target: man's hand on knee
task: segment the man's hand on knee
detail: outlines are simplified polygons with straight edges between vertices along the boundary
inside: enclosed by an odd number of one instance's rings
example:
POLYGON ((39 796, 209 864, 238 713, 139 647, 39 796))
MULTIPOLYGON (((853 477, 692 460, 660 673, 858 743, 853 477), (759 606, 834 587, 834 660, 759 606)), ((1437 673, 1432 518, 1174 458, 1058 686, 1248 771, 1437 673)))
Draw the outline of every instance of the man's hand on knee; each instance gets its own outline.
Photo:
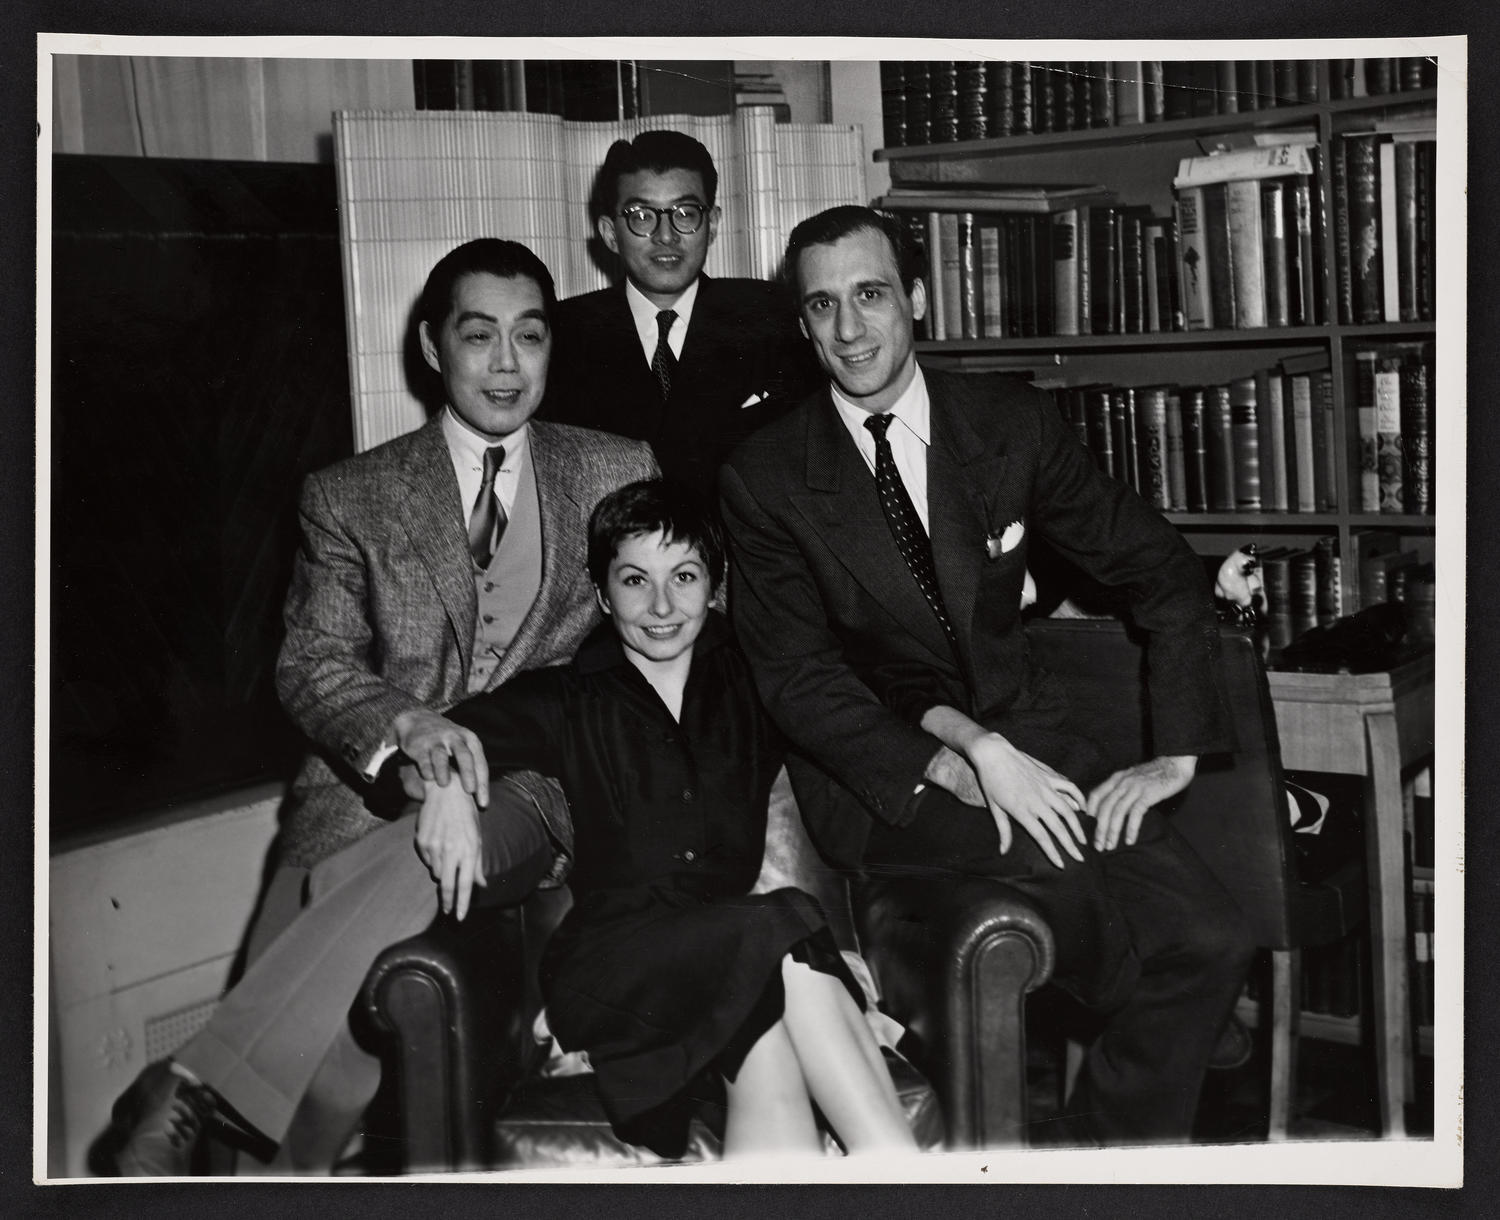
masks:
POLYGON ((486 885, 482 859, 482 842, 475 802, 459 783, 429 783, 417 819, 415 840, 417 852, 439 887, 441 910, 462 920, 467 914, 474 885, 486 885))
POLYGON ((1087 810, 1096 820, 1093 844, 1097 851, 1113 850, 1121 844, 1133 845, 1136 841, 1142 819, 1149 808, 1186 789, 1196 772, 1196 756, 1160 756, 1113 773, 1088 795, 1087 810))

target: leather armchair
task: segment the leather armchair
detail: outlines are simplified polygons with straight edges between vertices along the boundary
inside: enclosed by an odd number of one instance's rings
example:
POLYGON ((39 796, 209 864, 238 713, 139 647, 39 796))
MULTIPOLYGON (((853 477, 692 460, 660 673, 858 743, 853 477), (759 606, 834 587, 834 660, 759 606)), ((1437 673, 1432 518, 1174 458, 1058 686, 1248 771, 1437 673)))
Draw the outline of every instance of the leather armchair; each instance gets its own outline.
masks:
MULTIPOLYGON (((564 1164, 640 1164, 652 1155, 615 1141, 588 1078, 540 1076, 541 1051, 530 1031, 541 1002, 535 971, 541 949, 570 902, 565 890, 538 893, 518 908, 473 910, 462 926, 440 918, 429 931, 383 952, 367 978, 354 1012, 374 1033, 397 1104, 402 1166, 409 1170, 448 1170, 564 1164)), ((808 841, 784 787, 773 794, 764 887, 795 883, 820 897, 840 945, 853 945, 856 920, 864 953, 884 992, 884 1009, 910 1029, 911 1063, 890 1056, 894 1081, 922 1146, 985 1147, 1020 1144, 1026 1124, 1024 996, 1048 980, 1054 959, 1050 932, 1029 903, 992 882, 904 880, 854 886, 822 862, 808 841)), ((688 1159, 717 1156, 719 1144, 712 1123, 695 1123, 688 1159)))

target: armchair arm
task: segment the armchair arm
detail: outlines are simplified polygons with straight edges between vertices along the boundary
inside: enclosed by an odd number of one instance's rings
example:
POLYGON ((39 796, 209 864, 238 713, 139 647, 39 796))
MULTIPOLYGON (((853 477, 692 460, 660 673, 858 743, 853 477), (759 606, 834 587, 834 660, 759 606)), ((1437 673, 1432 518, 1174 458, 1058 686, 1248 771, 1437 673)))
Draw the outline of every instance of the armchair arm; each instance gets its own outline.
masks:
POLYGON ((855 906, 863 950, 879 982, 887 1010, 910 1029, 918 1044, 915 1059, 936 1087, 943 1106, 950 1148, 991 1147, 1020 1144, 1026 1119, 1024 996, 1046 982, 1053 970, 1054 950, 1050 929, 1025 899, 984 878, 945 877, 940 880, 870 877, 857 884, 855 906))
POLYGON ((530 1064, 529 1008, 525 984, 524 913, 518 908, 480 908, 474 909, 463 923, 440 918, 426 932, 387 948, 370 968, 355 1007, 374 1029, 387 1072, 394 1074, 404 1146, 403 1167, 408 1170, 450 1170, 479 1168, 487 1164, 494 1107, 502 1102, 504 1086, 516 1083, 530 1064))

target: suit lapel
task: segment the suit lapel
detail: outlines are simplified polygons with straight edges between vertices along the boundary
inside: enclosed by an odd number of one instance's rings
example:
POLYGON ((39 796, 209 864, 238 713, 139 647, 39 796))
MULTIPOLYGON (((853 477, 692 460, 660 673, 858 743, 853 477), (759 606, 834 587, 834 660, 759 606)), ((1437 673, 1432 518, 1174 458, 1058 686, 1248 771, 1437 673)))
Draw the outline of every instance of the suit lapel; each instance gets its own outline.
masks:
POLYGON ((439 412, 414 434, 412 446, 398 476, 406 488, 398 510, 414 548, 428 570, 440 600, 451 623, 466 672, 471 660, 478 605, 464 526, 465 516, 439 412))
POLYGON ((575 493, 581 471, 570 469, 565 455, 559 451, 549 425, 533 421, 529 430, 529 446, 537 491, 541 531, 542 573, 539 591, 490 682, 491 689, 509 679, 522 667, 523 660, 539 654, 561 615, 571 603, 568 596, 581 574, 576 568, 577 558, 586 553, 585 517, 593 504, 582 505, 575 493))
POLYGON ((873 479, 825 390, 817 409, 808 413, 806 493, 791 495, 792 502, 850 574, 891 617, 901 629, 918 639, 939 658, 952 657, 947 640, 896 546, 880 504, 873 479))
POLYGON ((987 558, 986 544, 989 534, 998 532, 1005 523, 991 521, 992 509, 1008 463, 1003 446, 982 435, 976 427, 978 409, 959 383, 924 369, 931 406, 931 442, 928 453, 929 521, 935 568, 948 612, 962 644, 967 647, 972 628, 979 575, 987 558))

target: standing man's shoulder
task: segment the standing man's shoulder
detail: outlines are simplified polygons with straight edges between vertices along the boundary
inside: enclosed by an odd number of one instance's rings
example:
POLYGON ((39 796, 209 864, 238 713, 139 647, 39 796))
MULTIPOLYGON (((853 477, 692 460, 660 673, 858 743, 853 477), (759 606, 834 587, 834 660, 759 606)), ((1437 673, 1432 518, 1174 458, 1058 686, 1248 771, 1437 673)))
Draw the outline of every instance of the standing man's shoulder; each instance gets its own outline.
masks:
POLYGON ((559 323, 566 328, 581 321, 600 317, 624 306, 624 296, 622 285, 613 285, 576 295, 558 302, 557 306, 559 323))

